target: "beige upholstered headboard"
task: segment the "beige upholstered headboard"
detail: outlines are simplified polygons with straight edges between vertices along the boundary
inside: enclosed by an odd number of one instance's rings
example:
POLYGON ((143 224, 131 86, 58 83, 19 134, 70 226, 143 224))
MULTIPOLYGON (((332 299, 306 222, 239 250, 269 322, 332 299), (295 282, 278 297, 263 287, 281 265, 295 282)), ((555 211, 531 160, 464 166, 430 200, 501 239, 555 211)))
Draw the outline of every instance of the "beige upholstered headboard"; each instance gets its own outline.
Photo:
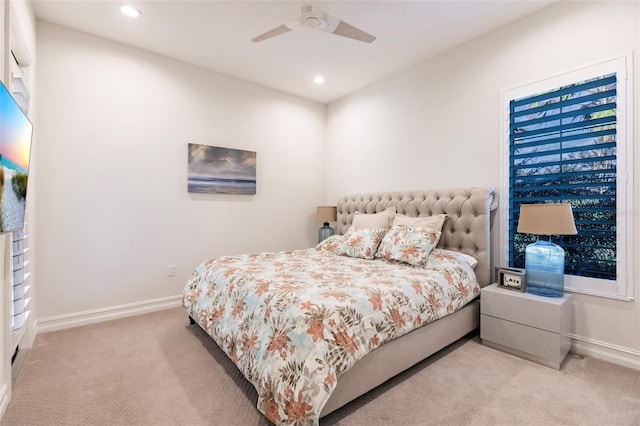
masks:
POLYGON ((414 217, 427 216, 444 213, 448 215, 443 227, 442 234, 438 247, 462 252, 470 255, 479 260, 475 270, 480 286, 487 286, 490 282, 490 213, 498 206, 494 189, 476 187, 467 189, 449 189, 359 194, 346 196, 339 200, 337 207, 337 232, 342 235, 352 223, 354 211, 370 214, 380 212, 391 206, 396 206, 397 213, 414 217))

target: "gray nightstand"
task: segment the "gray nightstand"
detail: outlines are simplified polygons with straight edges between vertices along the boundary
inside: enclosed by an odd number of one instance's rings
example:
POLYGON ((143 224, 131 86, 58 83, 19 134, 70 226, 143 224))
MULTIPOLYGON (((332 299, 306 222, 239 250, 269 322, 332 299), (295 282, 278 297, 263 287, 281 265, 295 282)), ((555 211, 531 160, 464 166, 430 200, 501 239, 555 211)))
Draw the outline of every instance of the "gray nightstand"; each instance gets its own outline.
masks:
POLYGON ((481 323, 480 334, 483 344, 554 368, 559 369, 569 350, 571 342, 568 334, 570 330, 571 306, 570 295, 566 294, 560 298, 545 297, 498 288, 496 283, 481 289, 481 323))

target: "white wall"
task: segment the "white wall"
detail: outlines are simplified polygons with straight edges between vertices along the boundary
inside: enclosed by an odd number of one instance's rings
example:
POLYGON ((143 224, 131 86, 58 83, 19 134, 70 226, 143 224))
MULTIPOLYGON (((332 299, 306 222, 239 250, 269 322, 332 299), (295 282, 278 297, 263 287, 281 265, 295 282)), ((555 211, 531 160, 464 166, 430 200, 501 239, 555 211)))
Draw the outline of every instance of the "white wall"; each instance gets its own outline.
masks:
MULTIPOLYGON (((638 2, 562 2, 463 45, 393 76, 360 92, 329 105, 327 113, 327 177, 326 200, 335 200, 345 193, 442 187, 475 186, 491 186, 501 190, 500 173, 500 91, 634 50, 636 77, 638 68, 640 14, 638 2)), ((640 266, 635 265, 636 301, 628 302, 575 294, 573 326, 575 350, 640 368, 640 266)), ((640 81, 635 81, 635 165, 640 164, 639 121, 640 109, 639 94, 640 81)), ((640 254, 640 216, 634 215, 636 259, 640 254)), ((638 169, 634 171, 634 188, 640 188, 638 169)), ((640 198, 636 189, 634 212, 639 212, 640 198)), ((499 229, 494 229, 494 241, 498 241, 499 229)), ((494 259, 500 247, 493 247, 494 259)))
POLYGON ((139 50, 38 20, 38 172, 38 288, 37 307, 39 321, 104 308, 179 295, 191 271, 205 258, 236 253, 304 248, 314 245, 319 224, 315 222, 315 207, 324 200, 324 170, 325 106, 139 50), (187 143, 196 143, 257 151, 257 196, 188 194, 187 190, 187 143), (167 278, 167 266, 177 265, 177 277, 167 278))

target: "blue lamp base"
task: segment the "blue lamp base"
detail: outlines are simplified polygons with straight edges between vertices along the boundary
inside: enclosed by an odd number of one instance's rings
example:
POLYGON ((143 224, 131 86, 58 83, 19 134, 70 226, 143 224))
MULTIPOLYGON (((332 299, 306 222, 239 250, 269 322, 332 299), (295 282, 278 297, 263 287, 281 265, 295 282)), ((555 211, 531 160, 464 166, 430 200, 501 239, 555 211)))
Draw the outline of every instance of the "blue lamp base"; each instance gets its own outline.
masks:
POLYGON ((329 226, 329 222, 324 222, 324 226, 320 228, 318 232, 318 243, 319 243, 331 236, 335 234, 335 230, 329 226))
POLYGON ((562 297, 564 294, 564 250, 557 245, 549 241, 539 240, 535 243, 528 245, 525 251, 526 287, 526 292, 542 296, 551 297, 562 297))

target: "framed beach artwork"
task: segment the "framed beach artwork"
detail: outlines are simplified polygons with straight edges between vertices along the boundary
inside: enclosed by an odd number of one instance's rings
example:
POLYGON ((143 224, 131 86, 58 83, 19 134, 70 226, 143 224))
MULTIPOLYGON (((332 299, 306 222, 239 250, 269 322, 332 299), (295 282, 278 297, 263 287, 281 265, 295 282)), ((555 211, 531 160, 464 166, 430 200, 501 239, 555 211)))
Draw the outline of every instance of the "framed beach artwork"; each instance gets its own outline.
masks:
POLYGON ((201 193, 244 194, 256 194, 256 152, 197 144, 188 143, 188 192, 201 193))

